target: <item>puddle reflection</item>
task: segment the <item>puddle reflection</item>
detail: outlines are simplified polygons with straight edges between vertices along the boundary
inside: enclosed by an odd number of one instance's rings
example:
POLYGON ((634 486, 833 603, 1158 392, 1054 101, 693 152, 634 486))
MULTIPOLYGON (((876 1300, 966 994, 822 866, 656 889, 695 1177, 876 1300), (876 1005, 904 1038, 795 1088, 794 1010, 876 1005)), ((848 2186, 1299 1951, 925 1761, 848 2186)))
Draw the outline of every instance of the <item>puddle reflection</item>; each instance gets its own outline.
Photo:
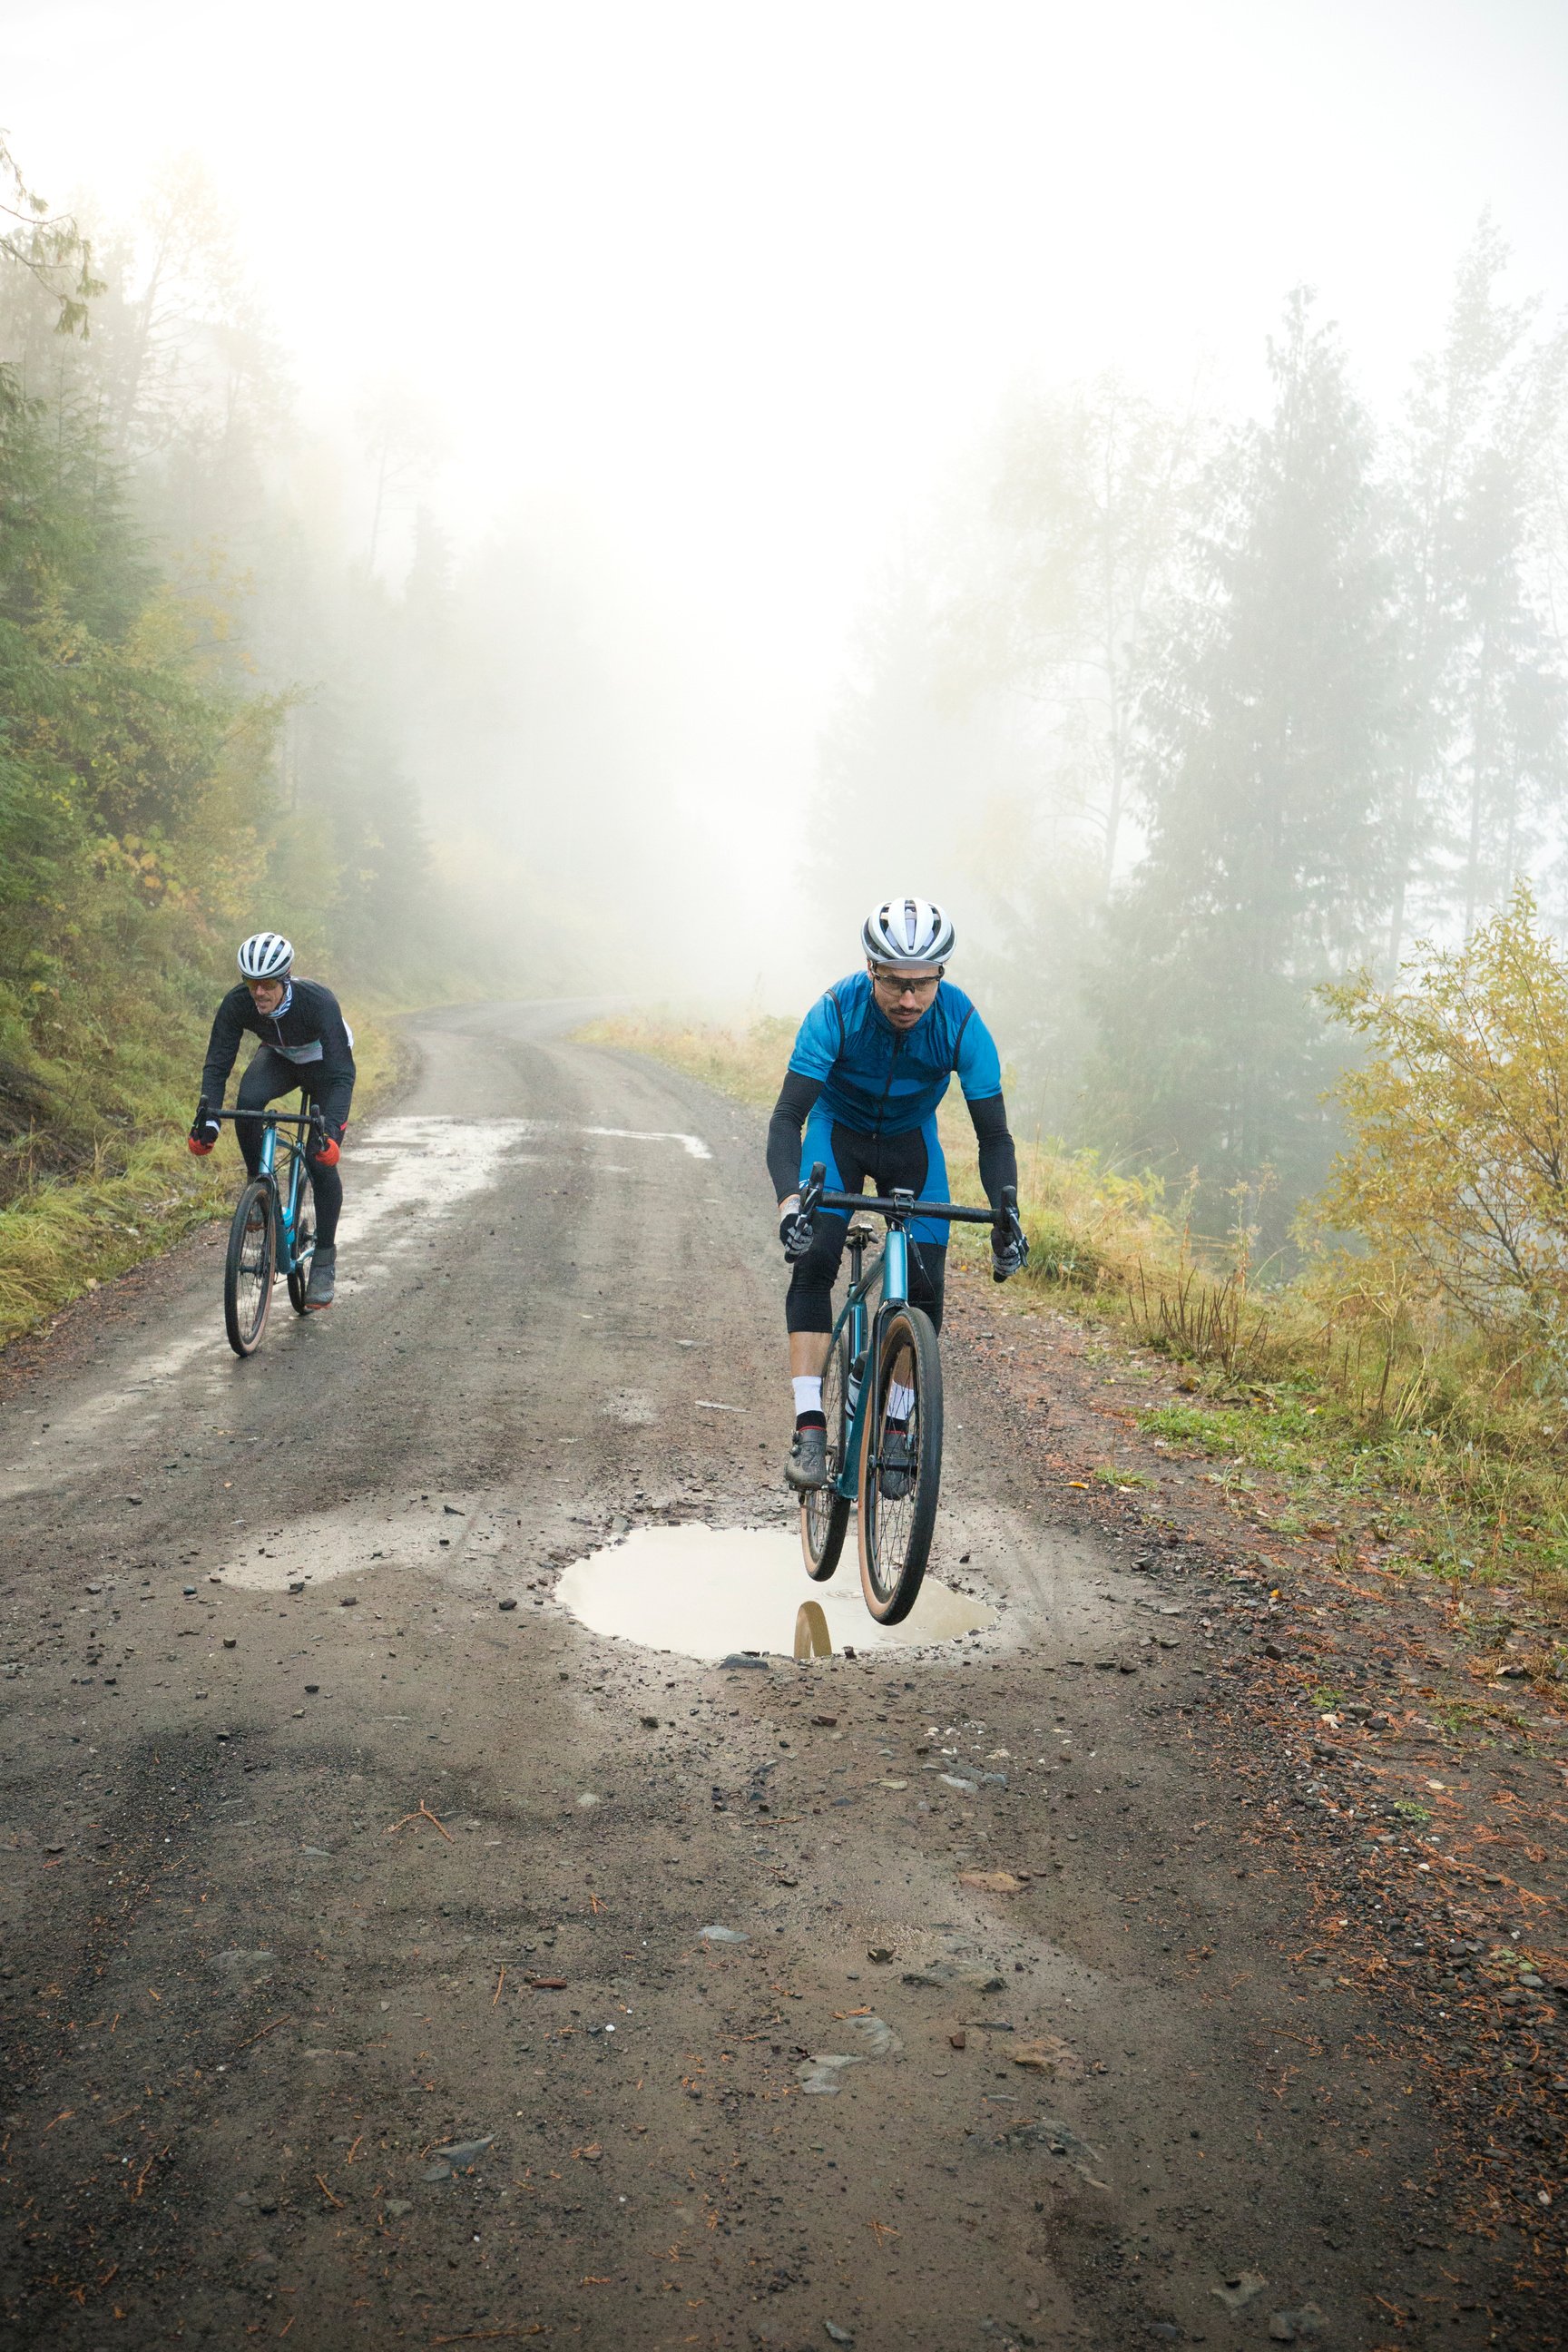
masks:
POLYGON ((797 1661, 830 1655, 832 1652, 831 1637, 823 1609, 819 1601, 808 1601, 801 1604, 795 1622, 794 1654, 797 1661))
POLYGON ((927 1577, 911 1616, 899 1627, 878 1626, 864 1606, 852 1551, 831 1583, 803 1601, 805 1576, 798 1538, 794 1530, 720 1529, 693 1523, 636 1530, 622 1542, 571 1564, 563 1574, 555 1597, 592 1631, 648 1647, 709 1660, 747 1651, 799 1658, 945 1642, 994 1623, 990 1608, 927 1577))

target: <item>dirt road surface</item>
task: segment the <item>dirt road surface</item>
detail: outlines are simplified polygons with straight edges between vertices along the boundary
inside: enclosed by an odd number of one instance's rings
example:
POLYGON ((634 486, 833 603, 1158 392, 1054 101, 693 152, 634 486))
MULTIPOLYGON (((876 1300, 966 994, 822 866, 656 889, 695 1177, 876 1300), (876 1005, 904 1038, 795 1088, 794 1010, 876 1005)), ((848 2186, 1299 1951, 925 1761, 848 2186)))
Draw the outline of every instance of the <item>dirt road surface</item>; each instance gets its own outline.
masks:
POLYGON ((788 1526, 777 1254, 756 1116, 635 1057, 569 1043, 570 1007, 444 1010, 413 1024, 421 1075, 351 1152, 339 1307, 301 1325, 279 1299, 261 1352, 239 1364, 222 1339, 217 1231, 73 1313, 8 1374, 0 1460, 5 1510, 3 1951, 5 2346, 557 2344, 1002 2351, 1005 2346, 1470 2346, 1552 2341, 1552 2320, 1510 2284, 1521 2241, 1458 2236, 1432 2185, 1438 2124, 1412 2070, 1320 1945, 1307 1885, 1243 1846, 1249 1797, 1203 1735, 1213 1695, 1186 1590, 1131 1535, 1069 1533, 971 1342, 988 1295, 960 1282, 947 1343, 949 1455, 936 1566, 994 1601, 994 1630, 941 1650, 708 1665, 591 1635, 552 1597, 560 1568, 630 1525, 788 1526))

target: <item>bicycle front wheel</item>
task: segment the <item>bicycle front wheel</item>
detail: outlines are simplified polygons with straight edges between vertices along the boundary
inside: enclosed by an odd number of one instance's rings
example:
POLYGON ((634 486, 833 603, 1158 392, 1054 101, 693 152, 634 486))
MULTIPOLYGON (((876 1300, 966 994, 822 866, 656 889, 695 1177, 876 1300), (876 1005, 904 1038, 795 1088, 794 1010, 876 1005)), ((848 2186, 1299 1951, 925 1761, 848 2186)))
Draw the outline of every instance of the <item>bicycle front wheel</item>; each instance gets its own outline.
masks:
POLYGON ((847 1326, 840 1330, 831 1349, 824 1374, 822 1401, 826 1427, 826 1482, 822 1488, 803 1495, 801 1506, 801 1540, 806 1573, 815 1580, 827 1580, 837 1570, 847 1526, 850 1506, 848 1499, 837 1491, 837 1482, 842 1472, 848 1429, 847 1379, 849 1358, 847 1326))
POLYGON ((919 1308, 900 1305, 879 1323, 868 1375, 875 1382, 868 1403, 858 1476, 858 1538, 862 1589, 868 1612, 881 1624, 901 1622, 915 1604, 927 1564, 939 1495, 942 1435, 942 1406, 938 1339, 928 1316, 919 1308))
POLYGON ((306 1297, 315 1247, 315 1218, 313 1195, 308 1181, 300 1186, 294 1217, 292 1264, 287 1281, 290 1304, 297 1314, 302 1316, 306 1313, 306 1297))
POLYGON ((267 1322, 277 1261, 277 1240, 272 1187, 259 1178, 247 1184, 236 1208, 229 1235, 225 1275, 225 1317, 228 1343, 241 1358, 250 1355, 260 1342, 267 1322))

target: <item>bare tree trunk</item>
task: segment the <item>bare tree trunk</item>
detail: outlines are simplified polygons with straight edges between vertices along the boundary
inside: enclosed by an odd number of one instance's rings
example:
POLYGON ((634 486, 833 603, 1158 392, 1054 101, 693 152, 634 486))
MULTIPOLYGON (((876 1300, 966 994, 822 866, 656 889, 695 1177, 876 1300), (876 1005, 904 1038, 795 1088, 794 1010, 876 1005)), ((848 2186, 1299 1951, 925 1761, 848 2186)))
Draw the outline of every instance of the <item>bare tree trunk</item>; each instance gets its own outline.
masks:
POLYGON ((1464 936, 1468 940, 1474 929, 1479 893, 1479 865, 1487 768, 1491 660, 1491 633, 1489 626, 1483 633, 1478 677, 1472 738, 1472 773, 1466 882, 1464 936))
POLYGON ((376 488, 367 560, 367 571, 374 573, 389 462, 389 450, 384 446, 380 457, 377 473, 376 488))

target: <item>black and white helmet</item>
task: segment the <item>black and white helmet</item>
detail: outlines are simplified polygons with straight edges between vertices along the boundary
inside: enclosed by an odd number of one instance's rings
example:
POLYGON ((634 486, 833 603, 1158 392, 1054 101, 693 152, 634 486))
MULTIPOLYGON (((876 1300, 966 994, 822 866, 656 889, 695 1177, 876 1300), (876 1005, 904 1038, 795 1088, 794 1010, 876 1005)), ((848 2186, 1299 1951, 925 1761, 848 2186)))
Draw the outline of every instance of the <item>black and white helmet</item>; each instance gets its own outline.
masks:
POLYGON ((280 979, 288 973, 295 958, 291 943, 280 934, 267 931, 248 937, 239 948, 237 961, 241 974, 246 981, 280 979))
POLYGON ((942 908, 921 898, 910 897, 889 900, 875 908, 866 919, 862 933, 863 949, 870 961, 898 965, 944 963, 953 950, 955 936, 952 922, 942 908))

